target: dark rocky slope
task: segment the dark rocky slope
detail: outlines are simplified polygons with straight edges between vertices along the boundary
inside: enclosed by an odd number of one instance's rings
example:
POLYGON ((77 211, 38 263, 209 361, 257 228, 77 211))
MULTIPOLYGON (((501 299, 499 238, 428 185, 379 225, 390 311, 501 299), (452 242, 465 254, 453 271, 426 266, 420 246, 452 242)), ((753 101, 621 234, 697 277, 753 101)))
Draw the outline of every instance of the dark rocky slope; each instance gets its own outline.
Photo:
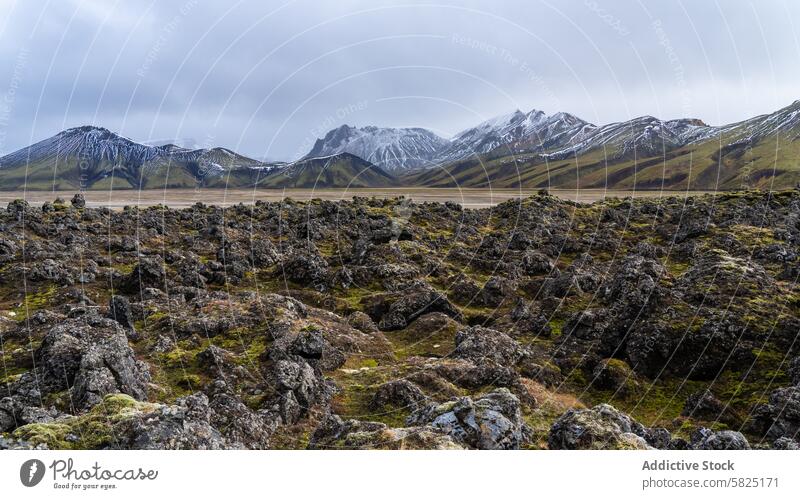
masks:
POLYGON ((80 197, 36 207, 13 201, 0 215, 0 448, 444 448, 797 448, 800 438, 800 293, 796 288, 800 242, 800 190, 780 192, 746 192, 683 199, 617 200, 582 206, 543 194, 482 210, 463 210, 456 204, 413 204, 404 199, 262 203, 225 209, 199 204, 185 210, 129 208, 119 212, 85 208, 80 197))

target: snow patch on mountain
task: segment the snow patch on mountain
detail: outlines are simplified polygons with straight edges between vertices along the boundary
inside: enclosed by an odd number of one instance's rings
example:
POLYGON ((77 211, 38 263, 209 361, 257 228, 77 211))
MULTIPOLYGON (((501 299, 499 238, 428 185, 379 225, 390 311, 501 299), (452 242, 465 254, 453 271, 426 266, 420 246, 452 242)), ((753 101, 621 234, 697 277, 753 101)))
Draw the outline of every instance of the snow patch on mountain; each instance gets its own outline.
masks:
POLYGON ((549 159, 562 159, 566 157, 582 154, 601 147, 609 157, 617 158, 626 157, 647 157, 664 153, 665 151, 684 146, 712 137, 718 131, 699 120, 691 119, 684 119, 665 121, 649 116, 644 116, 627 121, 609 124, 597 128, 567 147, 541 155, 549 159))
POLYGON ((90 162, 107 161, 111 163, 116 163, 120 162, 142 164, 165 154, 166 150, 159 147, 140 144, 100 127, 84 126, 65 130, 54 136, 7 155, 0 159, 0 167, 13 164, 40 161, 46 159, 73 157, 90 162))
POLYGON ((324 138, 317 140, 314 147, 303 159, 335 155, 342 153, 350 153, 378 166, 386 171, 393 172, 409 169, 430 166, 435 154, 448 144, 447 140, 426 129, 418 128, 384 128, 369 126, 360 128, 344 125, 328 132, 324 138))
POLYGON ((199 149, 185 149, 174 144, 154 145, 141 144, 101 127, 83 126, 68 129, 58 134, 0 158, 0 168, 21 165, 38 163, 44 161, 72 161, 85 162, 87 167, 105 162, 112 165, 140 168, 145 172, 153 171, 173 163, 195 163, 198 170, 202 170, 204 175, 218 176, 231 169, 238 168, 254 168, 270 170, 279 166, 265 163, 245 157, 225 148, 199 149))
POLYGON ((508 148, 508 153, 539 151, 564 145, 581 138, 595 130, 595 126, 568 113, 560 112, 550 116, 539 110, 533 110, 527 113, 517 110, 512 113, 496 117, 481 123, 456 135, 448 147, 441 151, 437 157, 438 162, 448 162, 466 158, 476 154, 484 154, 504 146, 508 148))

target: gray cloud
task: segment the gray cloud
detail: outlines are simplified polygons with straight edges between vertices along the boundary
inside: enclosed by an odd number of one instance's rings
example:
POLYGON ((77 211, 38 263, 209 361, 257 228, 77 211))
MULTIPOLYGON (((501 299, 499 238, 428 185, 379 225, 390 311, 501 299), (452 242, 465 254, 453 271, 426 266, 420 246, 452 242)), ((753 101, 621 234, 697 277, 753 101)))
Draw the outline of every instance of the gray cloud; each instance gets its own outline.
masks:
POLYGON ((478 2, 352 1, 322 2, 312 0, 215 2, 199 0, 141 1, 78 0, 59 2, 28 1, 0 2, 6 16, 0 23, 0 97, 0 151, 8 152, 72 126, 90 123, 111 128, 139 141, 189 137, 204 145, 224 145, 254 156, 287 159, 303 153, 324 130, 341 124, 428 127, 445 137, 488 117, 517 109, 571 112, 598 124, 649 114, 664 118, 695 116, 714 124, 734 121, 777 109, 800 97, 795 86, 800 77, 800 5, 791 1, 657 2, 611 0, 478 2))

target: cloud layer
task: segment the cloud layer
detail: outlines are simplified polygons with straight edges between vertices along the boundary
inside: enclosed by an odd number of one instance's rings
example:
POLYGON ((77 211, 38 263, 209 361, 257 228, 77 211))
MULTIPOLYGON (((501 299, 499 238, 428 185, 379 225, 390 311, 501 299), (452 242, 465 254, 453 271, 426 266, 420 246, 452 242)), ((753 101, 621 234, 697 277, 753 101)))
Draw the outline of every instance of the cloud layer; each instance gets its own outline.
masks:
POLYGON ((649 114, 663 118, 698 117, 714 125, 772 111, 800 98, 796 83, 800 78, 800 5, 789 1, 663 2, 588 0, 566 3, 530 1, 491 2, 342 1, 282 0, 229 2, 130 0, 76 0, 60 2, 0 1, 4 13, 0 28, 0 152, 9 152, 71 126, 93 124, 107 127, 142 142, 191 138, 201 146, 223 145, 256 157, 291 159, 306 152, 318 136, 337 125, 425 126, 446 137, 485 118, 517 109, 570 112, 598 124, 649 114))

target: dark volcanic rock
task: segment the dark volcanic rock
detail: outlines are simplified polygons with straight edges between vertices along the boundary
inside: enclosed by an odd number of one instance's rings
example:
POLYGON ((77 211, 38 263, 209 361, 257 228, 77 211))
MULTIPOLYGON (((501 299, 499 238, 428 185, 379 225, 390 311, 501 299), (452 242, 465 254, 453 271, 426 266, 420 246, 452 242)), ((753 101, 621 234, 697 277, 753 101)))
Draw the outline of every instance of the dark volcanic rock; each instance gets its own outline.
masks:
POLYGON ((617 391, 624 393, 630 390, 636 385, 636 381, 634 373, 626 363, 618 359, 605 359, 597 364, 592 373, 594 385, 600 389, 617 391))
POLYGON ((115 320, 124 328, 130 330, 134 330, 134 323, 129 300, 125 297, 120 295, 113 295, 109 302, 109 317, 115 320))
POLYGON ((548 437, 548 444, 550 449, 646 449, 650 446, 645 438, 648 432, 646 428, 626 414, 620 412, 608 404, 602 404, 589 409, 571 410, 564 414, 553 424, 548 437))
POLYGON ((681 413, 684 416, 702 418, 708 420, 714 420, 720 417, 725 407, 723 403, 718 399, 708 390, 692 393, 688 398, 681 413))
POLYGON ((376 392, 370 404, 370 408, 374 410, 378 410, 383 408, 388 405, 392 405, 398 407, 406 407, 415 408, 427 398, 420 388, 413 383, 407 380, 396 380, 381 385, 376 392))
POLYGON ((159 257, 143 257, 129 274, 122 279, 121 290, 133 294, 141 294, 150 288, 161 290, 166 289, 166 273, 163 260, 159 257))
POLYGON ((701 450, 742 450, 751 449, 747 440, 740 432, 727 430, 717 431, 713 431, 706 428, 700 428, 692 435, 691 444, 693 448, 701 450))
POLYGON ((428 425, 444 432, 456 441, 472 448, 485 449, 517 449, 525 441, 527 430, 523 421, 519 400, 506 389, 501 388, 474 400, 468 397, 457 399, 444 404, 433 404, 415 411, 406 422, 408 426, 428 425))
POLYGON ((428 425, 419 427, 391 428, 382 423, 353 420, 344 421, 338 416, 330 414, 318 425, 311 437, 308 448, 313 449, 423 449, 449 450, 464 449, 464 447, 443 431, 428 425))
POLYGON ((456 347, 451 357, 466 359, 478 364, 490 362, 498 365, 513 366, 522 356, 520 345, 513 339, 507 335, 498 331, 478 326, 474 326, 460 331, 456 334, 455 341, 456 347))
POLYGON ((800 318, 797 262, 800 251, 800 190, 720 193, 710 196, 611 199, 588 206, 541 193, 485 209, 465 209, 452 203, 415 203, 407 199, 290 200, 217 207, 199 203, 184 209, 130 206, 118 211, 87 206, 80 196, 34 206, 18 199, 0 211, 0 347, 4 371, 0 377, 0 447, 97 448, 299 448, 422 448, 543 448, 655 448, 670 449, 792 448, 800 444, 800 318), (648 428, 609 405, 584 409, 581 400, 605 400, 644 413, 670 399, 673 407, 688 395, 680 415, 664 419, 665 428, 648 428), (685 434, 699 428, 691 442, 671 435, 685 434))
POLYGON ((777 389, 770 394, 769 403, 760 405, 754 408, 750 429, 756 433, 771 439, 786 438, 800 441, 800 386, 792 386, 777 389))
POLYGON ((174 405, 162 407, 152 413, 143 413, 120 426, 119 440, 122 448, 154 450, 206 449, 221 449, 228 448, 228 444, 220 432, 211 425, 211 412, 207 395, 197 393, 192 395, 178 399, 174 405))
POLYGON ((388 297, 391 304, 380 303, 373 313, 377 313, 380 317, 378 326, 381 330, 388 331, 402 329, 419 317, 432 312, 441 312, 459 321, 463 320, 460 311, 443 295, 424 284, 413 284, 399 293, 388 297), (381 309, 386 309, 381 313, 381 309))
POLYGON ((71 205, 76 208, 80 209, 85 208, 86 204, 85 198, 83 194, 79 193, 76 193, 71 200, 71 205))
POLYGON ((99 403, 105 394, 121 392, 140 400, 146 398, 146 385, 149 380, 148 367, 135 359, 124 331, 117 322, 107 319, 95 319, 90 325, 82 319, 72 319, 55 326, 47 332, 36 354, 40 382, 39 387, 43 394, 71 390, 71 400, 75 407, 84 409, 99 403))

